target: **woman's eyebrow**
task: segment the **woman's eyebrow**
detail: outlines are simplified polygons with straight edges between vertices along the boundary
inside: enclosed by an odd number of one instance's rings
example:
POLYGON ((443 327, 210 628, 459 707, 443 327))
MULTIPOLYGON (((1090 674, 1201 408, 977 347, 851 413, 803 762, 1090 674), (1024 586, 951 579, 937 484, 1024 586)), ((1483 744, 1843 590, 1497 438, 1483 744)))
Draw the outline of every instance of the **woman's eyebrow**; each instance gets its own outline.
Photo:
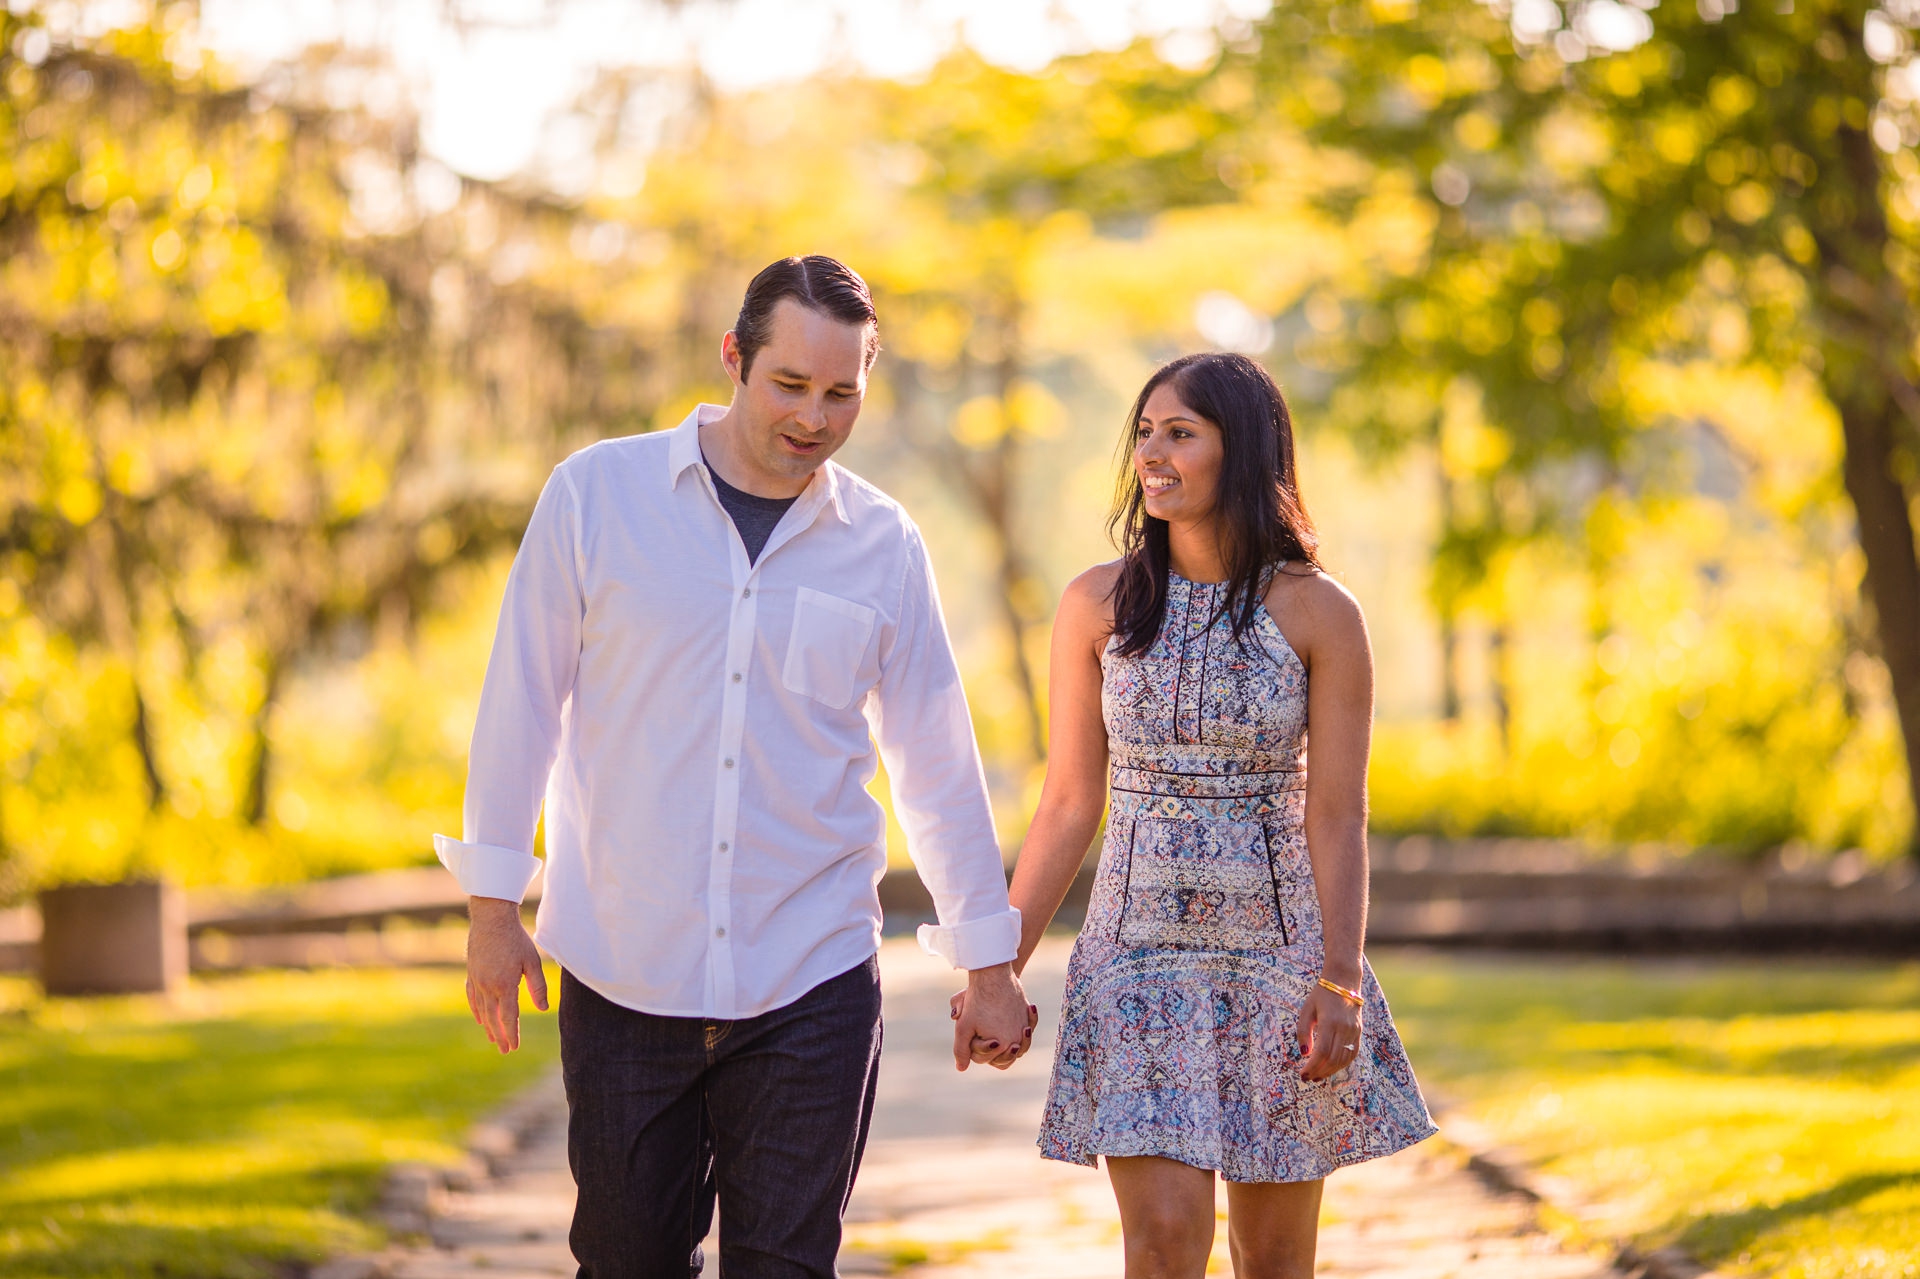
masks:
MULTIPOLYGON (((1161 423, 1170 424, 1176 422, 1186 422, 1192 424, 1198 424, 1198 419, 1182 414, 1176 414, 1157 420, 1161 423)), ((1137 420, 1140 425, 1152 426, 1156 423, 1155 419, 1143 415, 1137 420)))

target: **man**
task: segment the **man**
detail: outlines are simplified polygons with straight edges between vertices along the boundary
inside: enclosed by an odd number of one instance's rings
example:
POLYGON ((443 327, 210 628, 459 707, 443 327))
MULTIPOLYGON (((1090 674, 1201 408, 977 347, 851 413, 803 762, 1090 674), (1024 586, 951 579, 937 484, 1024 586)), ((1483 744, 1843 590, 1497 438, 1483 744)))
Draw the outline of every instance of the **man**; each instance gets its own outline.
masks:
POLYGON ((436 835, 438 854, 470 896, 469 1002, 501 1052, 517 1047, 519 980, 547 1007, 536 941, 561 964, 560 1034, 577 1202, 570 1240, 583 1277, 698 1275, 716 1198, 727 1279, 833 1274, 843 1215, 867 1135, 881 1038, 876 955, 885 825, 867 790, 877 739, 912 855, 935 900, 940 924, 921 929, 922 944, 970 974, 955 1008, 955 1061, 1008 1065, 1030 1044, 1031 1012, 1012 969, 1020 918, 1009 906, 971 724, 919 532, 897 504, 829 460, 853 429, 879 342, 866 284, 837 260, 816 256, 778 261, 754 278, 720 353, 734 389, 730 407, 699 405, 675 431, 599 442, 560 464, 540 497, 510 575, 473 739, 462 842, 436 835), (544 798, 547 876, 533 939, 521 927, 518 903, 541 865, 530 853, 544 798))

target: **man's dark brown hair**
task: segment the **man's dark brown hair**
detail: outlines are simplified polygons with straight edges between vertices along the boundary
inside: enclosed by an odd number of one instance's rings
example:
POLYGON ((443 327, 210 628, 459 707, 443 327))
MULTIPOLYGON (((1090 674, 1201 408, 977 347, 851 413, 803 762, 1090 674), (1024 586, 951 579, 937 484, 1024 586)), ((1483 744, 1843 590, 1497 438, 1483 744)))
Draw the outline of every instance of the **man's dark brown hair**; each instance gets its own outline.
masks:
POLYGON ((870 366, 879 351, 877 316, 867 284, 855 271, 836 259, 821 254, 783 258, 762 269, 749 284, 733 330, 741 359, 741 380, 745 383, 755 356, 770 338, 772 314, 778 301, 787 297, 814 311, 844 323, 869 326, 866 336, 865 365, 870 366))

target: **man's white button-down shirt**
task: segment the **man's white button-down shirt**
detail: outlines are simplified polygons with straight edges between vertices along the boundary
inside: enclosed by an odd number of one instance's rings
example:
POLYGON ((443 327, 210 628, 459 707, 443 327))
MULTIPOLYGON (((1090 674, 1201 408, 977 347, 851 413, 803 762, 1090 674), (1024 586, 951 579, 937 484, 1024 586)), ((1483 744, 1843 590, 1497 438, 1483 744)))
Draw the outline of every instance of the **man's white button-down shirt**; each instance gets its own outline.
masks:
POLYGON ((1015 957, 1020 917, 1010 906, 968 711, 919 531, 896 502, 830 461, 820 468, 752 565, 703 464, 697 431, 725 410, 703 404, 673 431, 600 442, 558 466, 540 496, 510 575, 473 737, 461 840, 435 836, 439 856, 469 895, 521 900, 542 863, 530 853, 544 801, 547 859, 534 939, 575 976, 612 1001, 653 1014, 735 1019, 781 1007, 875 953, 881 921, 876 885, 885 868, 883 812, 865 788, 876 770, 874 742, 887 765, 896 812, 941 924, 922 928, 922 944, 959 968, 983 968, 1015 957))

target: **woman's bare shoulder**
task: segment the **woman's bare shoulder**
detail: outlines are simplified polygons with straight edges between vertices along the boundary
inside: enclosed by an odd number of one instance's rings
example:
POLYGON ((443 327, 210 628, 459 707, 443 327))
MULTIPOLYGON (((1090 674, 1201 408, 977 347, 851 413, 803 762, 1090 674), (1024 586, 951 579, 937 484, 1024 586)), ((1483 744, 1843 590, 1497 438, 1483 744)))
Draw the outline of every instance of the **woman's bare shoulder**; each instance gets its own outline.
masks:
POLYGON ((1116 558, 1087 568, 1070 581, 1065 592, 1066 596, 1103 603, 1110 598, 1119 579, 1124 560, 1116 558))
POLYGON ((1111 632, 1113 623, 1113 595, 1120 576, 1122 561, 1117 559, 1089 567, 1072 579, 1063 592, 1056 622, 1084 631, 1091 637, 1097 635, 1102 637, 1111 632))
POLYGON ((1282 565, 1270 584, 1266 598, 1267 609, 1289 639, 1299 651, 1319 645, 1333 645, 1343 648, 1366 643, 1366 623, 1361 606, 1350 590, 1317 566, 1292 560, 1282 565))

